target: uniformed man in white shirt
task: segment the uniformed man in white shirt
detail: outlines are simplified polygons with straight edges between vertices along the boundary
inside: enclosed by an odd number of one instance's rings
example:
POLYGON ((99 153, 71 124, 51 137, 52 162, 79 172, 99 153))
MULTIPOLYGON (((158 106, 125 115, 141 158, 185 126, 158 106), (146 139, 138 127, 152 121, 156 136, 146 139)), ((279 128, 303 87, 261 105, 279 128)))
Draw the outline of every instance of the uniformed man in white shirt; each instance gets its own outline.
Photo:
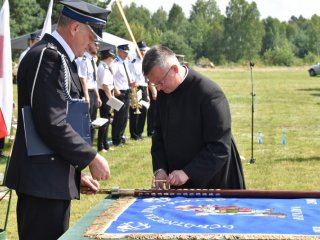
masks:
POLYGON ((31 33, 29 38, 28 39, 27 43, 28 47, 20 54, 19 59, 19 65, 20 63, 23 58, 33 45, 39 41, 40 39, 40 35, 39 35, 35 33, 31 33))
POLYGON ((114 116, 112 126, 112 141, 114 146, 118 146, 122 143, 125 143, 124 133, 126 128, 129 113, 130 97, 130 87, 134 84, 132 76, 128 66, 128 58, 129 48, 128 44, 124 44, 117 47, 117 56, 112 63, 111 67, 114 75, 115 93, 115 97, 124 103, 119 111, 114 111, 114 116))
MULTIPOLYGON (((129 67, 136 85, 136 91, 142 92, 141 93, 141 99, 134 99, 137 101, 142 100, 149 103, 148 90, 148 83, 147 78, 143 75, 142 68, 142 60, 139 55, 138 50, 140 52, 142 59, 147 49, 147 44, 143 41, 138 41, 137 45, 139 49, 137 49, 137 56, 130 62, 129 67)), ((131 139, 138 140, 143 140, 142 134, 144 129, 146 118, 147 112, 147 108, 138 103, 133 106, 130 107, 130 121, 129 123, 131 139)), ((134 98, 139 98, 138 96, 139 94, 134 98)))
POLYGON ((97 71, 97 83, 99 91, 99 95, 102 102, 100 109, 100 117, 109 119, 107 123, 99 128, 98 133, 98 140, 97 145, 98 151, 102 151, 105 152, 110 149, 108 142, 108 130, 110 123, 111 112, 110 114, 111 106, 107 105, 107 101, 113 96, 114 86, 113 74, 110 65, 113 60, 115 56, 115 53, 112 48, 111 49, 101 50, 100 53, 100 60, 97 71))
MULTIPOLYGON (((95 120, 97 116, 97 110, 101 105, 101 100, 98 92, 97 83, 97 69, 95 61, 93 57, 98 53, 98 43, 92 43, 88 45, 87 50, 82 57, 77 58, 76 62, 78 67, 78 74, 83 88, 85 100, 89 103, 90 108, 89 109, 91 121, 95 120)), ((91 133, 91 141, 93 145, 95 130, 92 126, 91 133)))

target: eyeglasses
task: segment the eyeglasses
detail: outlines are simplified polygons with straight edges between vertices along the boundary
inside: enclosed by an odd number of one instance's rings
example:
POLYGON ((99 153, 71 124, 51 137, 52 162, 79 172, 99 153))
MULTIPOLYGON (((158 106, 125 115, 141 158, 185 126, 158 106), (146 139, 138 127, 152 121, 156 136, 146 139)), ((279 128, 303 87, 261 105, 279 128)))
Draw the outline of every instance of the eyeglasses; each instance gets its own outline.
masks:
POLYGON ((166 79, 169 73, 172 68, 172 65, 165 74, 158 83, 153 83, 152 86, 157 87, 162 86, 165 82, 166 79))

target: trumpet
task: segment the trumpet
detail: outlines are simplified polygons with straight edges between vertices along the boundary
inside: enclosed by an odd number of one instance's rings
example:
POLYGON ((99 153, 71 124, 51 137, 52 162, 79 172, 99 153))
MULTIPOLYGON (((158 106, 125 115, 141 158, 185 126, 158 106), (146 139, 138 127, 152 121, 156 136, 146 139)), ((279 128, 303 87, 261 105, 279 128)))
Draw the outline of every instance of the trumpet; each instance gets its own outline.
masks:
POLYGON ((139 103, 138 95, 137 86, 132 86, 131 91, 131 98, 130 107, 134 109, 135 109, 134 114, 141 114, 140 110, 138 109, 142 107, 141 106, 139 103))

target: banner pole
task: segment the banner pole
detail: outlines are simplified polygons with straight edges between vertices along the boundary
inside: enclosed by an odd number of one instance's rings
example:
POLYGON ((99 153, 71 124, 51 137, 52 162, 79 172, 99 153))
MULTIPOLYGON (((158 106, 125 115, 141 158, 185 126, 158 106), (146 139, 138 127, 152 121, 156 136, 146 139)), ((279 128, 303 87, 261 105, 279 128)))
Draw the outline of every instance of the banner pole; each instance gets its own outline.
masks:
MULTIPOLYGON (((117 3, 118 8, 123 19, 128 31, 131 38, 134 43, 136 48, 138 49, 137 43, 133 34, 130 26, 128 22, 122 7, 120 1, 118 0, 116 0, 116 5, 117 3)), ((140 51, 136 51, 140 58, 141 59, 142 59, 142 55, 141 55, 140 51)))
POLYGON ((254 113, 254 96, 255 98, 254 88, 253 75, 253 71, 254 63, 250 61, 249 66, 250 64, 251 80, 251 89, 252 103, 251 126, 251 155, 250 164, 254 164, 256 160, 254 157, 254 150, 253 146, 254 144, 254 113))

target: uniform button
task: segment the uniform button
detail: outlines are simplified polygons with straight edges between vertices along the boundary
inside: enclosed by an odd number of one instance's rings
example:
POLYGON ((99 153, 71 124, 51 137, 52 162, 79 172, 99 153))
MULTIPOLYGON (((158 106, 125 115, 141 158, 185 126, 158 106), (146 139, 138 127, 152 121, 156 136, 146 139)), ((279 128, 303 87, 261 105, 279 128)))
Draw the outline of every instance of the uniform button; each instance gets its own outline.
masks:
POLYGON ((77 168, 80 166, 76 165, 73 167, 77 168))
POLYGON ((51 157, 52 162, 54 159, 54 157, 51 157))

